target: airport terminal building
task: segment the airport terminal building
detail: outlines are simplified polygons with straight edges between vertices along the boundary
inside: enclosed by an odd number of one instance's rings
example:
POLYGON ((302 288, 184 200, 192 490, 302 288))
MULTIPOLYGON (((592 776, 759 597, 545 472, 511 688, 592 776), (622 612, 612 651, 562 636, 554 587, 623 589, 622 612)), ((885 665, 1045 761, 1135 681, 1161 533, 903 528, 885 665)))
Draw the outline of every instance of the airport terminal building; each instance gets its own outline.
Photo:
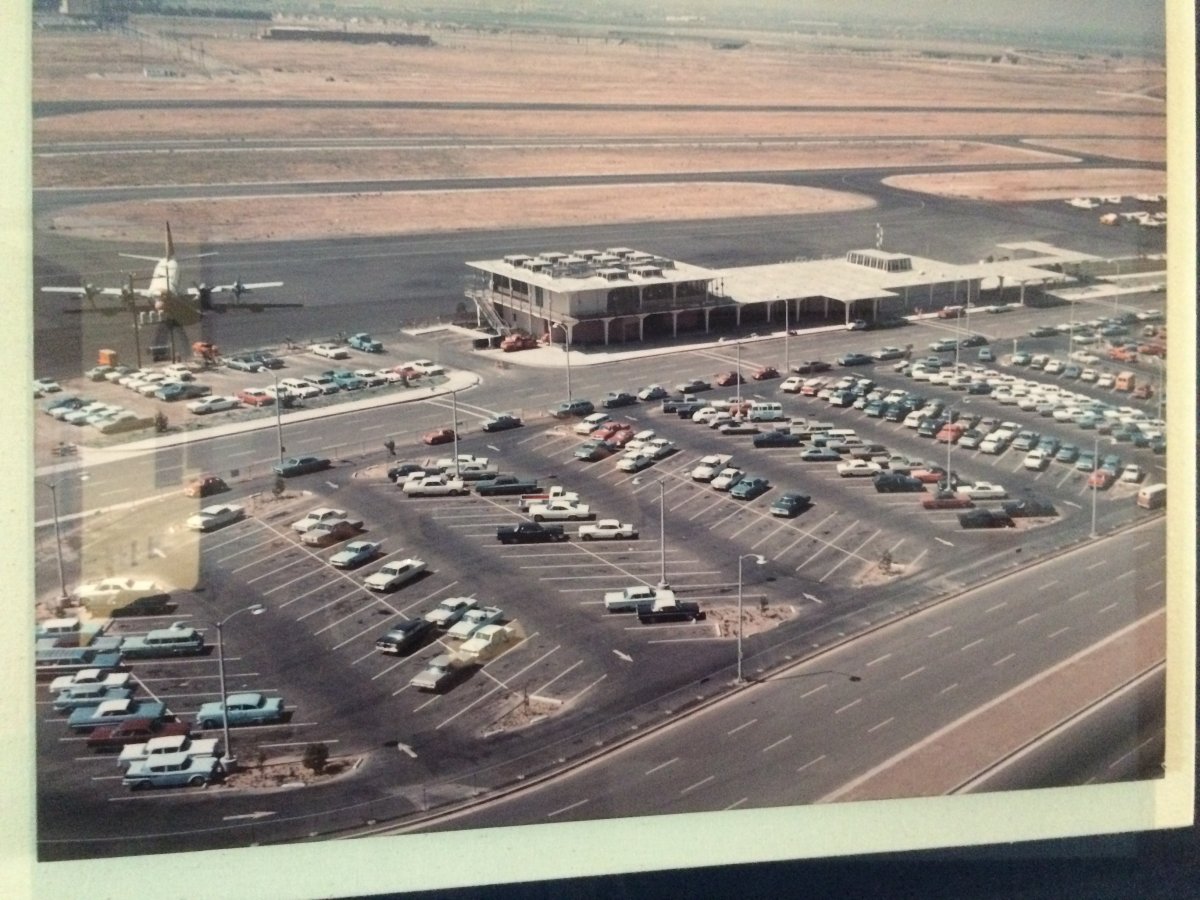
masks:
POLYGON ((761 326, 782 327, 881 321, 952 305, 1011 304, 1045 305, 1053 300, 1048 288, 1075 281, 1078 267, 1099 258, 1037 242, 999 244, 987 261, 957 264, 877 249, 852 250, 843 257, 721 269, 711 269, 624 247, 507 255, 501 259, 466 262, 474 277, 466 293, 481 317, 502 335, 518 329, 571 346, 620 344, 668 339, 684 333, 723 333, 761 326))

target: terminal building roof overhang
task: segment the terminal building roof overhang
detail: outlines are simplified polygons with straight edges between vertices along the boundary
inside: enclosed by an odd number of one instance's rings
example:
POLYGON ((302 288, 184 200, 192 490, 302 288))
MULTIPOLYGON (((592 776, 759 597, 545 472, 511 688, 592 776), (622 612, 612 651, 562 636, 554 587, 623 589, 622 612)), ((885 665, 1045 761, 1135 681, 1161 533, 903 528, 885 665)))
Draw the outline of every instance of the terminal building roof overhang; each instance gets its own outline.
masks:
POLYGON ((712 280, 721 275, 719 271, 624 247, 614 247, 603 251, 591 250, 577 250, 570 252, 546 251, 535 255, 511 254, 497 260, 467 261, 466 266, 485 273, 504 276, 552 291, 566 293, 633 285, 666 284, 712 280))

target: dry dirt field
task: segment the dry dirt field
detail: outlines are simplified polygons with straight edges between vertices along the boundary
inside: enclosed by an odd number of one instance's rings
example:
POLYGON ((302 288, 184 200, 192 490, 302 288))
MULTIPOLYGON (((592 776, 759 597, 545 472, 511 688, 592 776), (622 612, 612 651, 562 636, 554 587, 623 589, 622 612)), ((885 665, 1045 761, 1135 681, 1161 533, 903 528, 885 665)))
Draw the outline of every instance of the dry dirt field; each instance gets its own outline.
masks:
POLYGON ((905 189, 958 197, 1005 202, 1063 199, 1081 195, 1127 195, 1139 193, 1166 193, 1166 172, 1140 169, 1079 169, 1075 170, 982 172, 898 175, 884 179, 884 183, 905 189))
MULTIPOLYGON (((147 18, 133 20, 141 35, 35 33, 33 84, 34 100, 136 100, 414 102, 414 108, 302 107, 113 110, 38 117, 34 122, 36 186, 67 186, 588 175, 646 174, 1030 163, 1073 164, 1072 152, 1110 153, 1123 159, 1162 160, 1165 126, 1162 66, 1141 60, 1022 54, 1017 62, 932 58, 921 51, 955 49, 821 41, 794 35, 755 35, 739 50, 717 50, 701 35, 635 41, 434 29, 432 48, 260 41, 252 24, 147 18), (56 155, 55 144, 106 140, 149 142, 171 139, 203 140, 204 147, 56 155), (253 138, 273 141, 268 149, 238 147, 253 138), (462 108, 463 103, 512 104, 512 108, 462 108), (621 109, 632 104, 658 104, 662 109, 621 109)), ((515 225, 548 225, 819 212, 862 207, 863 197, 770 186, 733 188, 716 180, 703 185, 524 191, 518 205, 498 191, 356 195, 221 201, 185 207, 210 240, 442 231, 515 225)), ((66 211, 43 227, 143 241, 142 221, 160 220, 179 206, 149 203, 133 209, 104 205, 66 211)), ((1031 196, 1046 180, 1071 184, 1059 171, 998 173, 991 188, 981 174, 947 177, 947 190, 992 198, 1031 196)), ((1100 169, 1079 175, 1092 194, 1126 192, 1127 171, 1100 169)), ((922 175, 918 190, 940 190, 937 178, 922 175)))

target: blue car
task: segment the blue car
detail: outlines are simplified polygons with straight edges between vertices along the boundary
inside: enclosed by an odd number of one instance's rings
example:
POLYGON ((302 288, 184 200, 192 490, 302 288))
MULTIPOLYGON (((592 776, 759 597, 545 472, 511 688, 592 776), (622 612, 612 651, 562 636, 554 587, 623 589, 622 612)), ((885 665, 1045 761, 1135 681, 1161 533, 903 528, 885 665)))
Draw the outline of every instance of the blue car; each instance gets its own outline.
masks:
POLYGON ((272 468, 275 473, 284 477, 291 477, 320 471, 331 467, 331 460, 324 458, 307 456, 286 459, 284 462, 275 464, 272 468))
POLYGON ((380 546, 377 542, 365 541, 352 541, 342 550, 330 557, 330 564, 337 568, 354 568, 372 559, 378 552, 380 546))
MULTIPOLYGON (((268 697, 260 693, 248 692, 231 694, 227 698, 228 725, 232 726, 239 725, 259 725, 280 721, 284 714, 282 697, 268 697)), ((214 701, 202 705, 196 714, 196 722, 202 729, 214 729, 222 726, 224 718, 221 701, 214 701)))
POLYGON ((736 499, 746 500, 753 499, 765 493, 771 487, 768 479, 760 477, 743 478, 730 489, 730 496, 736 499))

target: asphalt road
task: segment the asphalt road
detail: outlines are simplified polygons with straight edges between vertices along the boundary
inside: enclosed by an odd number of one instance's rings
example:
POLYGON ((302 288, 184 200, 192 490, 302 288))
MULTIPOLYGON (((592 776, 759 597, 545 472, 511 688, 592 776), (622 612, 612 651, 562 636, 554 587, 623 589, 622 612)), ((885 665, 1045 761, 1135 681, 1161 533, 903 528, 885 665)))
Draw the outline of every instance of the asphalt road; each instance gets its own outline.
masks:
MULTIPOLYGON (((1135 542, 1165 565, 1165 546, 1159 530, 1142 528, 1108 541, 1098 542, 978 589, 751 687, 728 700, 560 778, 429 826, 429 830, 805 804, 817 801, 916 742, 1164 604, 1164 584, 1142 585, 1127 599, 1112 599, 1111 584, 1137 575, 1112 563, 1110 552, 1114 542, 1135 542), (924 696, 924 703, 911 703, 913 690, 924 696)), ((1113 713, 1126 728, 1143 707, 1130 704, 1113 713)), ((1007 787, 1031 786, 1014 773, 1007 787)), ((1071 749, 1091 756, 1086 739, 1071 749)))

